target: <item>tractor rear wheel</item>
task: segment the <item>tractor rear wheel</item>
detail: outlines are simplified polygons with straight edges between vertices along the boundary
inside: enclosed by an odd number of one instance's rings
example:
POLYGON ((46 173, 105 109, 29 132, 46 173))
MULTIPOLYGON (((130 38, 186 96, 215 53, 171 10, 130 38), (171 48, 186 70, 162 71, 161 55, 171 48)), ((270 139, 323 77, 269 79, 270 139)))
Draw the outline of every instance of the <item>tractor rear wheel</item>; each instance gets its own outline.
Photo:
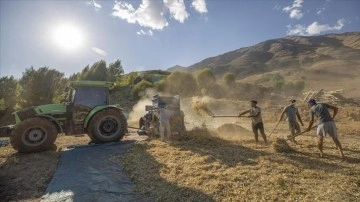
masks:
POLYGON ((26 120, 25 120, 18 125, 12 132, 12 134, 10 138, 10 142, 14 149, 21 153, 28 153, 39 152, 47 150, 53 147, 55 141, 57 136, 57 130, 54 124, 47 120, 43 118, 31 118, 26 120))
POLYGON ((101 111, 94 115, 89 124, 87 131, 90 138, 93 142, 98 143, 102 143, 113 142, 121 140, 125 134, 127 130, 127 124, 126 117, 119 111, 115 109, 106 109, 101 111))

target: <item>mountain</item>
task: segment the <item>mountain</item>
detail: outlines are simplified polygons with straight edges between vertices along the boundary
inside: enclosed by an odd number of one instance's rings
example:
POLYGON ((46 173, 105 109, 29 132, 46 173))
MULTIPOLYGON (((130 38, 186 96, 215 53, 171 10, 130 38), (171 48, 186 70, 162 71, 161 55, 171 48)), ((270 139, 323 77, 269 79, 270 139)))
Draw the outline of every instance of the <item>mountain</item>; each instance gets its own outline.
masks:
POLYGON ((217 77, 221 77, 225 73, 230 72, 236 74, 239 82, 267 85, 269 75, 279 74, 284 77, 288 81, 301 80, 305 82, 305 90, 324 88, 328 90, 339 89, 344 89, 346 94, 350 94, 356 96, 360 96, 360 32, 349 32, 351 33, 320 35, 321 36, 288 36, 283 38, 268 40, 260 43, 253 46, 242 48, 213 57, 208 58, 201 61, 186 68, 189 72, 194 72, 205 67, 210 68, 217 77))
POLYGON ((186 67, 180 66, 181 65, 176 65, 172 67, 171 67, 166 70, 167 71, 171 72, 176 71, 186 70, 186 67))

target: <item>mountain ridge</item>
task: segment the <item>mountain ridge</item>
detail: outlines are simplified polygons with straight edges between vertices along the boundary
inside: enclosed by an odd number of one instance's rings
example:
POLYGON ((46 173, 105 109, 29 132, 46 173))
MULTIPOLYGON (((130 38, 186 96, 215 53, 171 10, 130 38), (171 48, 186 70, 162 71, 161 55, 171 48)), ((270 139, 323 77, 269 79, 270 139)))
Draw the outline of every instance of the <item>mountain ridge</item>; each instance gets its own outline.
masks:
POLYGON ((360 91, 360 73, 360 32, 349 32, 340 34, 330 34, 315 36, 288 36, 281 38, 267 40, 248 47, 244 47, 215 56, 207 58, 183 69, 192 73, 204 68, 209 68, 219 78, 226 73, 230 72, 235 74, 238 82, 247 83, 255 83, 266 86, 267 82, 262 82, 264 76, 271 74, 280 74, 288 80, 301 80, 306 81, 305 90, 309 90, 316 87, 339 88, 345 88, 349 92, 360 96, 356 91, 360 91))

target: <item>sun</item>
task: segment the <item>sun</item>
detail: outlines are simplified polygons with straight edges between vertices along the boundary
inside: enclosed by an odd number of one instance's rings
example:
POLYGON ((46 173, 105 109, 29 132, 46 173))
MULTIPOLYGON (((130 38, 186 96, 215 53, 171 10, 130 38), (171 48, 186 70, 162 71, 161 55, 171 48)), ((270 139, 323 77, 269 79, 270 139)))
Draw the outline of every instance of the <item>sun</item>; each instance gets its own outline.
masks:
POLYGON ((78 49, 83 45, 84 41, 84 37, 79 27, 69 24, 60 24, 53 29, 52 34, 52 39, 56 46, 64 50, 69 51, 77 50, 78 49))

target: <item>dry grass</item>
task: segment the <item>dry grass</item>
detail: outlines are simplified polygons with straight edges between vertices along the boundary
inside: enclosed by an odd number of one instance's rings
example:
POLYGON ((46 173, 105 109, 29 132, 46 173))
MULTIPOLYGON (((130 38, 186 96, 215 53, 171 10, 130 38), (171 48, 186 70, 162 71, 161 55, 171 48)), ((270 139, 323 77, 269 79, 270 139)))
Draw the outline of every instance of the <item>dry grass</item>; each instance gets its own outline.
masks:
POLYGON ((285 139, 280 138, 276 138, 272 145, 275 152, 286 153, 294 152, 294 149, 287 143, 285 139))
POLYGON ((251 135, 235 134, 230 138, 213 133, 203 129, 194 129, 186 135, 178 137, 170 142, 162 142, 157 139, 149 140, 136 145, 131 151, 124 156, 119 156, 115 160, 123 162, 126 170, 136 184, 140 192, 149 195, 156 201, 360 201, 360 160, 359 143, 343 143, 347 160, 341 160, 338 156, 336 148, 326 139, 324 151, 325 158, 318 158, 314 137, 304 137, 298 138, 299 145, 291 145, 295 152, 290 153, 276 153, 270 145, 255 144, 251 135))

